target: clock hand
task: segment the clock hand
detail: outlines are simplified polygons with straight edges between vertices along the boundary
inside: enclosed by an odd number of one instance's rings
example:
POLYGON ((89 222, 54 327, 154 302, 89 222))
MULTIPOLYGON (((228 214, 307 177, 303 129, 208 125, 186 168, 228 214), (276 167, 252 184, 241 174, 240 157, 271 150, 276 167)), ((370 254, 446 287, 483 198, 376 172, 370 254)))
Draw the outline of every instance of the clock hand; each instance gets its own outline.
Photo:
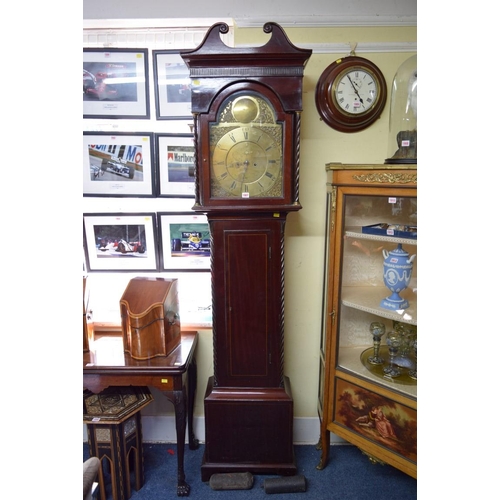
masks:
POLYGON ((357 81, 353 81, 351 82, 358 90, 360 87, 361 86, 357 83, 355 82, 357 81))
POLYGON ((347 75, 348 78, 353 88, 356 95, 358 96, 359 100, 363 106, 364 108, 364 104, 363 100, 360 96, 358 91, 355 85, 351 79, 349 75, 347 75))
POLYGON ((241 183, 241 187, 242 191, 243 192, 245 177, 248 169, 249 163, 248 159, 243 162, 244 167, 243 172, 241 183))

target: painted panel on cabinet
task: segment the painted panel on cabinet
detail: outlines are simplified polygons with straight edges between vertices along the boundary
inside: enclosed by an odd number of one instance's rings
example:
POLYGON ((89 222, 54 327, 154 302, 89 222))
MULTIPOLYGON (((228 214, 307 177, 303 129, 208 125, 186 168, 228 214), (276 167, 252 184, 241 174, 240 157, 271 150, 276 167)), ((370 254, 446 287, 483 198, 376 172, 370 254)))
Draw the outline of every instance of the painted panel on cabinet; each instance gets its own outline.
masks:
POLYGON ((373 392, 338 378, 336 378, 336 392, 338 398, 335 405, 335 422, 346 427, 368 439, 393 451, 416 463, 417 459, 417 412, 413 409, 373 392))

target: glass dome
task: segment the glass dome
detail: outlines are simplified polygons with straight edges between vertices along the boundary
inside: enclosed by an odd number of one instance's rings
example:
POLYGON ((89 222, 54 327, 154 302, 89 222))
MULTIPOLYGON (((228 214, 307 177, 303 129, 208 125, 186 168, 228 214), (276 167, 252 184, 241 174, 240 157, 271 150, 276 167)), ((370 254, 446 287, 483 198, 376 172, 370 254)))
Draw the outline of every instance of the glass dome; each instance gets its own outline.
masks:
POLYGON ((414 55, 405 61, 398 69, 393 81, 390 109, 389 128, 389 132, 388 157, 385 161, 386 164, 412 164, 417 163, 417 55, 414 55))

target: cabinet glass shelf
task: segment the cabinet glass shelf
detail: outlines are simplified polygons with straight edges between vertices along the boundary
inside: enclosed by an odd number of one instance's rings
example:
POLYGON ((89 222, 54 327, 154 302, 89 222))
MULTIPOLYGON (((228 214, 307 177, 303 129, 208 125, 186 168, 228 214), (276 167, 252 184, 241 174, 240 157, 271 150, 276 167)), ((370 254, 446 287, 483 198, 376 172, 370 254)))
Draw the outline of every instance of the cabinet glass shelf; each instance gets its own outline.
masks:
MULTIPOLYGON (((343 348, 339 350, 338 361, 338 368, 357 375, 376 383, 388 387, 401 393, 416 399, 417 395, 417 382, 405 375, 393 379, 381 376, 375 368, 384 369, 380 367, 372 367, 372 365, 368 368, 365 363, 360 362, 363 357, 367 357, 373 353, 373 348, 368 349, 364 346, 357 346, 355 347, 343 348)), ((381 346, 382 356, 388 358, 387 352, 382 349, 386 346, 381 346)))
POLYGON ((379 235, 367 233, 363 233, 361 226, 352 226, 346 228, 345 235, 346 237, 350 237, 360 239, 376 241, 392 242, 395 244, 401 243, 402 244, 413 245, 417 245, 417 239, 409 238, 404 238, 395 236, 385 235, 379 235))
POLYGON ((381 300, 391 293, 385 286, 343 286, 342 293, 341 303, 345 306, 370 313, 375 315, 396 321, 401 321, 413 325, 417 325, 417 309, 411 305, 416 303, 416 283, 413 289, 407 289, 401 293, 402 297, 408 300, 410 305, 407 309, 399 311, 394 311, 386 309, 380 307, 381 300))
POLYGON ((385 360, 385 364, 381 365, 377 365, 371 364, 368 360, 370 356, 373 356, 374 352, 374 348, 369 348, 362 352, 360 358, 364 366, 372 373, 378 377, 398 384, 407 385, 417 385, 417 380, 409 376, 408 372, 411 370, 416 370, 417 364, 413 353, 406 356, 395 355, 393 363, 400 368, 401 374, 393 379, 384 373, 384 367, 390 364, 390 358, 389 351, 387 346, 381 346, 379 352, 379 356, 385 360))

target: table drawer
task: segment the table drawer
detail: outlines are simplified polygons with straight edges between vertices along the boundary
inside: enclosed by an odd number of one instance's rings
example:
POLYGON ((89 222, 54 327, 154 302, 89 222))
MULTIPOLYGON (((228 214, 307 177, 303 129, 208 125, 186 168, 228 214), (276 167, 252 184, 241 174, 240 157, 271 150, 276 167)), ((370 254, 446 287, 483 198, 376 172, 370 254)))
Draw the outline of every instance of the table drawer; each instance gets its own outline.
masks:
POLYGON ((161 390, 174 390, 175 386, 174 382, 175 378, 172 376, 163 376, 160 375, 148 377, 149 381, 148 381, 147 385, 157 388, 161 390))
POLYGON ((83 387, 97 394, 109 386, 151 386, 159 389, 163 391, 175 390, 175 378, 179 379, 177 384, 182 389, 182 376, 174 377, 176 376, 148 375, 143 375, 135 376, 126 374, 112 375, 88 374, 84 374, 83 381, 83 387))

